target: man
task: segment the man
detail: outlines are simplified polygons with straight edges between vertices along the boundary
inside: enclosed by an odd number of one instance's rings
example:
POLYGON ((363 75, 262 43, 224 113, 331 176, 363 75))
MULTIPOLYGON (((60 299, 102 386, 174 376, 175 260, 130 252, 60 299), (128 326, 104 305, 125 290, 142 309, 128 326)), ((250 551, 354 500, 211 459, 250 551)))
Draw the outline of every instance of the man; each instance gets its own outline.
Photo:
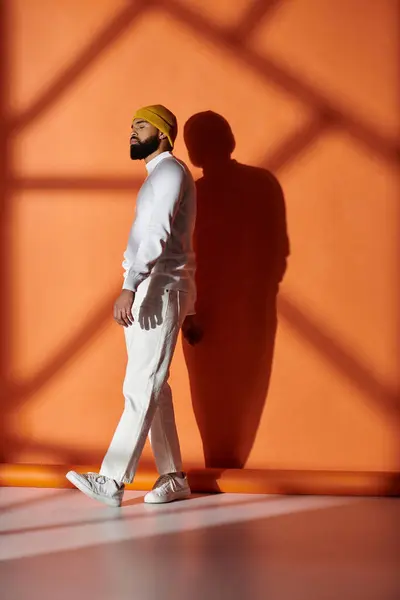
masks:
POLYGON ((79 474, 71 470, 66 476, 74 485, 88 496, 112 506, 121 506, 125 484, 133 481, 139 460, 148 433, 160 476, 152 491, 145 496, 146 503, 162 503, 190 497, 190 490, 182 465, 179 442, 175 422, 171 390, 168 383, 169 371, 179 332, 186 316, 194 313, 195 291, 194 275, 195 263, 192 242, 196 208, 195 185, 188 168, 171 154, 177 134, 177 118, 165 107, 157 105, 143 108, 135 113, 131 127, 130 146, 131 160, 145 160, 148 175, 137 197, 136 213, 123 263, 125 271, 123 289, 114 306, 114 320, 124 327, 128 358, 124 387, 125 408, 99 473, 79 474))

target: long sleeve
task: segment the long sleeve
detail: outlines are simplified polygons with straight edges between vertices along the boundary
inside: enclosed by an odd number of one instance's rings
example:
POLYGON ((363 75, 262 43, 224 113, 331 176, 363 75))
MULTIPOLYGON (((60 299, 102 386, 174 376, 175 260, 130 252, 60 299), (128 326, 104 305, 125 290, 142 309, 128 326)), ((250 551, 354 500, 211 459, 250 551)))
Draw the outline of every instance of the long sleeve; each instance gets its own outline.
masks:
POLYGON ((125 269, 123 288, 136 292, 138 287, 150 274, 154 266, 163 253, 171 233, 174 219, 183 193, 184 179, 184 169, 174 161, 164 159, 150 175, 147 180, 142 195, 138 202, 135 220, 131 230, 123 265, 125 269))

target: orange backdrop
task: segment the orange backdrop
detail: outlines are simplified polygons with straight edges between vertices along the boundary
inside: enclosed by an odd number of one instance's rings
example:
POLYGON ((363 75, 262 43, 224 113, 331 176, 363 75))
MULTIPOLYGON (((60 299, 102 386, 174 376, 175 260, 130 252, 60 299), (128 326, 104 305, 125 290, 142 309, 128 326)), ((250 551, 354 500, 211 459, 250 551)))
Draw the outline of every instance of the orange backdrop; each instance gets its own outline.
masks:
MULTIPOLYGON (((397 0, 278 0, 274 1, 226 0, 10 0, 2 2, 1 110, 5 125, 2 137, 2 325, 1 368, 3 394, 1 460, 10 463, 85 464, 101 460, 123 407, 121 388, 125 365, 124 335, 111 319, 112 303, 121 285, 121 261, 134 211, 135 194, 144 176, 144 167, 129 160, 128 137, 132 110, 143 104, 164 103, 177 113, 181 126, 176 155, 189 161, 182 133, 184 123, 198 111, 213 110, 226 118, 236 138, 235 158, 241 163, 273 170, 285 195, 290 256, 279 296, 277 336, 258 356, 257 370, 245 356, 255 357, 259 336, 274 323, 252 322, 254 338, 246 334, 246 317, 234 302, 240 291, 251 289, 246 311, 260 298, 257 283, 263 281, 262 260, 251 281, 239 268, 224 296, 229 317, 219 338, 208 319, 203 347, 192 350, 178 346, 171 373, 177 418, 186 466, 204 466, 203 438, 210 449, 209 465, 286 469, 400 470, 400 406, 398 402, 398 249, 399 223, 396 139, 399 129, 397 0)), ((217 209, 222 241, 232 221, 240 222, 240 201, 243 220, 259 203, 243 189, 230 210, 229 197, 217 209)), ((207 303, 213 305, 213 286, 207 290, 207 303)), ((202 175, 200 168, 192 168, 197 179, 202 175)), ((224 191, 217 188, 216 205, 224 191)))

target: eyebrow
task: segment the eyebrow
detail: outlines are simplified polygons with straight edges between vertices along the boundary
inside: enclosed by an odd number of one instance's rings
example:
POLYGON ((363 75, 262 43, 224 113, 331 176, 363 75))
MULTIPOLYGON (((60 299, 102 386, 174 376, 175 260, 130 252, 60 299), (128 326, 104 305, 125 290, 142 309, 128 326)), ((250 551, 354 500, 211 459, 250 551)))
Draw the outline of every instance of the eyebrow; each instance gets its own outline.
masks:
POLYGON ((147 121, 143 120, 135 120, 133 124, 132 122, 133 125, 135 123, 136 125, 143 124, 147 124, 147 121))

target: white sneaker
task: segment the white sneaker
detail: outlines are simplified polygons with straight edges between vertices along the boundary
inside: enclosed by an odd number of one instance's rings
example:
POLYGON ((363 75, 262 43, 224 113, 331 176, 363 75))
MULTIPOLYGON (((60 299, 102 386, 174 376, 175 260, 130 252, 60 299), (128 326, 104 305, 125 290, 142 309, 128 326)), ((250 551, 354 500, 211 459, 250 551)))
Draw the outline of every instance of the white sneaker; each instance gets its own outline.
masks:
POLYGON ((113 479, 94 473, 80 474, 74 471, 69 471, 65 477, 81 491, 88 496, 94 499, 104 503, 110 506, 117 507, 121 506, 125 486, 121 483, 120 487, 113 479))
POLYGON ((166 503, 178 500, 189 499, 191 492, 186 476, 182 477, 176 473, 171 474, 161 475, 155 484, 152 491, 146 494, 143 502, 151 504, 166 503))

